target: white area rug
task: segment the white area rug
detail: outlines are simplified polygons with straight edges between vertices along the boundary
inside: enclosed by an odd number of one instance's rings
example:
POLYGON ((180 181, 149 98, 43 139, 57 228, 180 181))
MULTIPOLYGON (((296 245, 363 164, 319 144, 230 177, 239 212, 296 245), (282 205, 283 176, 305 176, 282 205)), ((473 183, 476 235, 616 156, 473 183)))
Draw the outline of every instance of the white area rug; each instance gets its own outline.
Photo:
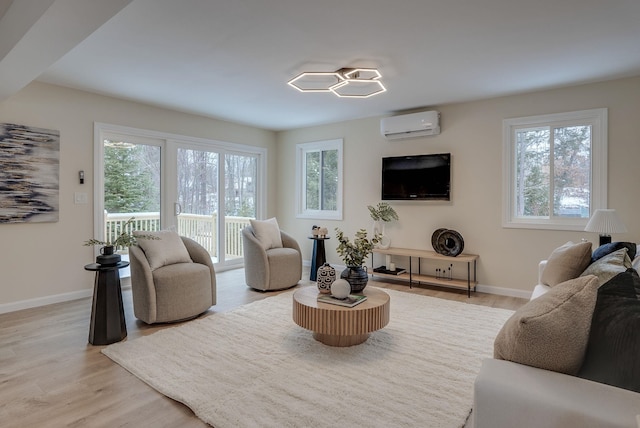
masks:
POLYGON ((464 425, 473 404, 473 384, 483 358, 492 356, 494 338, 512 311, 473 305, 473 296, 467 304, 390 290, 384 290, 391 295, 391 320, 387 327, 372 334, 364 344, 346 348, 329 347, 314 340, 311 333, 292 322, 292 293, 285 293, 246 305, 228 313, 216 314, 131 341, 118 343, 103 349, 104 354, 163 394, 190 407, 198 417, 217 428, 234 427, 460 427, 464 425))

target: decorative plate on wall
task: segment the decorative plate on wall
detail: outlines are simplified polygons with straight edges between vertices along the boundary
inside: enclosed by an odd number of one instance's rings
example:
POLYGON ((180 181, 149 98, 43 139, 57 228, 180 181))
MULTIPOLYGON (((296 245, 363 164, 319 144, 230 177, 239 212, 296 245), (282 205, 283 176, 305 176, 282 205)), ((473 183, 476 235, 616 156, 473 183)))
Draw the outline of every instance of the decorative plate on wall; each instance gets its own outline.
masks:
POLYGON ((464 246, 464 241, 462 237, 458 232, 454 230, 445 229, 440 232, 437 238, 435 248, 437 253, 447 256, 452 256, 454 257, 462 253, 464 246))

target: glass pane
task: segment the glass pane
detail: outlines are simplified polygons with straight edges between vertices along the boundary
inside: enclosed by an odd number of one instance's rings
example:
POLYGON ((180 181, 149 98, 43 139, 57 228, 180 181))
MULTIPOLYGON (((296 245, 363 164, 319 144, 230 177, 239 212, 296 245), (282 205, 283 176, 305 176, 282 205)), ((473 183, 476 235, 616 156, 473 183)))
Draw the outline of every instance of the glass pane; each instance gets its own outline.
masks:
POLYGON ((554 129, 554 192, 553 215, 561 217, 571 217, 588 218, 590 210, 590 195, 591 143, 591 126, 571 126, 554 129))
POLYGON ((256 218, 257 192, 257 163, 258 159, 254 156, 234 155, 226 154, 225 159, 225 255, 225 260, 243 258, 242 235, 241 230, 250 223, 250 219, 256 218))
POLYGON ((322 203, 321 210, 337 210, 338 178, 338 151, 336 150, 322 151, 322 203))
MULTIPOLYGON (((156 146, 133 143, 120 140, 104 139, 104 177, 105 241, 114 241, 123 230, 130 232, 134 230, 154 231, 160 229, 160 147, 156 146), (136 217, 132 223, 126 224, 131 217, 136 217)), ((122 254, 128 254, 128 248, 117 248, 118 252, 122 254)))
POLYGON ((314 152, 307 152, 305 158, 305 166, 306 178, 305 182, 306 188, 305 190, 306 194, 306 204, 305 208, 308 210, 320 210, 320 200, 319 196, 320 192, 320 154, 319 150, 314 152))
POLYGON ((550 177, 550 130, 546 128, 534 128, 530 129, 523 129, 516 131, 516 216, 549 217, 550 177))
POLYGON ((178 200, 182 208, 177 220, 177 228, 179 234, 193 239, 202 245, 214 259, 218 257, 217 234, 217 212, 219 192, 218 185, 218 154, 206 151, 178 148, 177 153, 177 186, 178 200))

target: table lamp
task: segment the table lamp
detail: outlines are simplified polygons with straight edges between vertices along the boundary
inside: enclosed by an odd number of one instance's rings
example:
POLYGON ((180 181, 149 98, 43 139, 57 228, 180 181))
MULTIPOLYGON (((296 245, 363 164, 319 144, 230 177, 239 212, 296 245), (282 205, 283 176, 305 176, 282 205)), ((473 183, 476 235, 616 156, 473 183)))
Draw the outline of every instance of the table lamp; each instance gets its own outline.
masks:
POLYGON ((599 245, 603 245, 611 242, 611 233, 623 233, 627 232, 627 229, 618 216, 614 209, 597 209, 593 214, 586 226, 584 230, 588 232, 595 232, 599 233, 599 245))

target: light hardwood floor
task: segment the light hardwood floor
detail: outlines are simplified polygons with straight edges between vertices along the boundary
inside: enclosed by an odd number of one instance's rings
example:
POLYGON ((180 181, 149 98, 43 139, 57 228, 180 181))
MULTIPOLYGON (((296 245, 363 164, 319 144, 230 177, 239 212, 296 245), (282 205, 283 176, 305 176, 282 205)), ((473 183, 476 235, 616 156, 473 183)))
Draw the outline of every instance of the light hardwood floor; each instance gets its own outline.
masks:
MULTIPOLYGON (((0 427, 207 427, 185 406, 163 396, 100 353, 102 346, 92 346, 87 342, 92 299, 88 298, 0 315, 0 427)), ((203 316, 213 316, 217 313, 229 311, 241 305, 272 296, 278 292, 265 293, 252 290, 244 284, 244 270, 238 269, 217 273, 217 305, 203 316)), ((500 308, 516 309, 526 302, 522 299, 476 293, 468 300, 465 292, 440 288, 416 287, 411 289, 403 282, 383 282, 370 280, 369 285, 412 293, 500 308)), ((148 326, 134 318, 130 291, 125 290, 123 294, 129 341, 173 325, 148 326)), ((301 285, 314 284, 307 280, 302 280, 301 285)), ((308 270, 303 276, 308 279, 308 270)))

